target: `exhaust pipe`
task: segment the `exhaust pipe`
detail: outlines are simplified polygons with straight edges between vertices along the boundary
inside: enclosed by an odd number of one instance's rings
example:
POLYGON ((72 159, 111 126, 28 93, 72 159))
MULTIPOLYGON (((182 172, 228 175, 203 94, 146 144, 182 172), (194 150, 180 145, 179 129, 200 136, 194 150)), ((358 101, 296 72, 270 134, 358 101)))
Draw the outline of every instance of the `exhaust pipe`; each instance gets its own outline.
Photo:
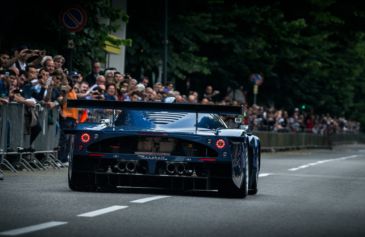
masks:
POLYGON ((175 166, 177 167, 175 168, 178 175, 183 175, 185 172, 185 165, 181 163, 179 163, 175 166))
POLYGON ((168 163, 166 166, 166 170, 168 174, 175 174, 176 169, 175 168, 175 164, 171 163, 168 163))
POLYGON ((115 168, 119 171, 123 173, 126 171, 126 163, 125 161, 122 161, 118 162, 115 166, 115 168))
POLYGON ((125 168, 129 173, 133 173, 136 172, 136 162, 134 161, 130 161, 126 163, 125 168))
POLYGON ((191 165, 187 165, 186 167, 185 165, 185 175, 190 176, 192 176, 194 172, 193 166, 192 168, 191 165))

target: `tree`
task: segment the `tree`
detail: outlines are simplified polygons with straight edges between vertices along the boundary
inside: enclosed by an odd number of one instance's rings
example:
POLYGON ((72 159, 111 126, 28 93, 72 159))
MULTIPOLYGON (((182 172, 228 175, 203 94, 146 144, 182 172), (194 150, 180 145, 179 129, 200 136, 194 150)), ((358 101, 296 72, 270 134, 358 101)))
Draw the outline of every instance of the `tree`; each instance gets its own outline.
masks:
MULTIPOLYGON (((111 6, 111 1, 107 0, 101 0, 93 1, 81 0, 79 4, 86 12, 88 16, 87 23, 83 30, 79 32, 70 32, 62 27, 59 27, 58 19, 54 19, 49 30, 53 30, 56 29, 58 35, 59 41, 63 43, 62 48, 66 51, 66 47, 71 48, 72 54, 76 57, 73 57, 73 62, 76 68, 80 69, 84 73, 88 72, 92 60, 96 60, 105 61, 106 54, 104 50, 105 41, 109 41, 116 45, 125 45, 130 46, 132 41, 129 39, 123 40, 115 39, 109 36, 110 33, 115 31, 120 28, 121 21, 128 22, 129 18, 127 14, 111 6)), ((67 5, 63 7, 71 7, 67 5)))

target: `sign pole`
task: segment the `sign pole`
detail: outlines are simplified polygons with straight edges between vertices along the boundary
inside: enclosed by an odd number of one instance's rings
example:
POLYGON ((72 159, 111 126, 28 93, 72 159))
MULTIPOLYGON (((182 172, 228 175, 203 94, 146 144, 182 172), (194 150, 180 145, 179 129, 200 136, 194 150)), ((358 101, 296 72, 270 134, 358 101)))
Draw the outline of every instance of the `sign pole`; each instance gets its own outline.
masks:
POLYGON ((253 104, 256 105, 257 103, 257 98, 258 90, 259 86, 263 83, 263 78, 262 74, 256 73, 255 74, 251 74, 249 80, 250 78, 250 80, 253 84, 253 104))
POLYGON ((253 104, 256 105, 257 103, 257 99, 258 89, 258 85, 255 84, 253 87, 253 91, 254 97, 253 104))

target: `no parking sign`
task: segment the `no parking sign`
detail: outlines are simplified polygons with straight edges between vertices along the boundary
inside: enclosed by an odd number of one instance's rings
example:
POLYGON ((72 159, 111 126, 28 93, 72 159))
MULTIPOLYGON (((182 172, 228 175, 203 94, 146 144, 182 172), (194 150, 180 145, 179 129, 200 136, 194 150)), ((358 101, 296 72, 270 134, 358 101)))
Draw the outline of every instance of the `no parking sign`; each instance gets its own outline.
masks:
POLYGON ((60 14, 61 21, 63 25, 68 31, 73 32, 77 32, 82 30, 86 24, 87 22, 87 15, 85 11, 82 7, 78 6, 73 6, 62 11, 61 16, 60 14))
POLYGON ((261 74, 257 73, 253 74, 250 75, 250 80, 254 85, 258 85, 258 86, 262 84, 263 82, 263 76, 261 74))

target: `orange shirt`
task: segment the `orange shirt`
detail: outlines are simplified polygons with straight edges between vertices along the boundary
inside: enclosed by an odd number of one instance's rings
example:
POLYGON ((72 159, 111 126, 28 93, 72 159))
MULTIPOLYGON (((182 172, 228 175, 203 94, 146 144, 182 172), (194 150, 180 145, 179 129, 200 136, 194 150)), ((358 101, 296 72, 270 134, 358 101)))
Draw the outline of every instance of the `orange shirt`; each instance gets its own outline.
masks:
MULTIPOLYGON (((63 105, 61 111, 61 116, 65 118, 72 118, 76 120, 77 122, 78 118, 78 109, 76 108, 67 108, 67 101, 66 104, 63 105)), ((75 91, 74 90, 70 90, 67 94, 67 99, 77 99, 77 95, 75 91)))

